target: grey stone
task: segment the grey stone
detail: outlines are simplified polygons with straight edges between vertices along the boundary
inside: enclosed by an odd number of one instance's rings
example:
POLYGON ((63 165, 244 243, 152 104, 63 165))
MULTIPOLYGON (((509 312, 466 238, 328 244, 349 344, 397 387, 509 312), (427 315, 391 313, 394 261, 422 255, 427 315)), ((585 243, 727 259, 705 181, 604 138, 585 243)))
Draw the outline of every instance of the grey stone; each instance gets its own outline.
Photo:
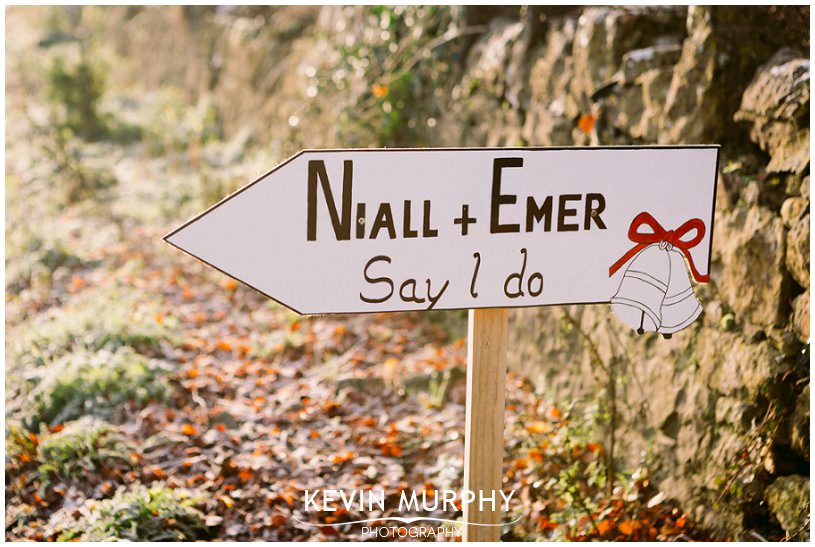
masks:
POLYGON ((791 445, 797 452, 807 460, 810 460, 810 385, 807 384, 797 398, 794 410, 791 419, 791 429, 790 433, 791 445))
POLYGON ((810 338, 810 293, 808 289, 804 293, 798 296, 793 302, 793 325, 798 335, 800 341, 804 343, 808 343, 810 338))
POLYGON ((784 223, 785 227, 790 228, 797 222, 809 206, 808 200, 801 197, 792 197, 783 202, 781 210, 781 217, 784 223))
POLYGON ((754 207, 749 209, 739 208, 719 213, 716 223, 717 252, 721 261, 721 270, 717 271, 714 279, 719 294, 735 313, 737 322, 747 321, 755 325, 768 327, 781 321, 779 297, 784 285, 784 274, 783 269, 785 237, 783 223, 780 218, 763 208, 754 207))
POLYGON ((786 239, 786 267, 794 279, 804 288, 809 288, 810 276, 810 270, 809 256, 810 248, 809 244, 810 228, 810 215, 808 213, 792 224, 786 239))
POLYGON ((797 475, 791 475, 778 478, 768 487, 765 493, 765 498, 768 503, 773 514, 781 525, 783 529, 789 533, 793 533, 806 526, 809 518, 810 502, 810 478, 797 475))
POLYGON ((800 53, 790 49, 782 49, 758 69, 753 80, 744 92, 740 109, 735 116, 736 121, 752 122, 751 139, 771 155, 771 160, 767 168, 769 172, 782 171, 802 172, 809 164, 809 91, 810 79, 809 60, 800 53))
POLYGON ((710 7, 690 6, 688 10, 687 21, 688 36, 683 43, 680 58, 675 67, 666 99, 666 103, 661 124, 663 129, 658 140, 662 143, 691 143, 703 141, 707 120, 715 117, 715 102, 711 97, 716 91, 714 80, 717 52, 714 41, 710 7))
POLYGON ((629 51, 623 56, 620 71, 620 82, 624 84, 631 84, 639 77, 646 72, 650 70, 671 67, 678 62, 682 49, 681 44, 674 43, 670 44, 663 44, 646 48, 629 51))

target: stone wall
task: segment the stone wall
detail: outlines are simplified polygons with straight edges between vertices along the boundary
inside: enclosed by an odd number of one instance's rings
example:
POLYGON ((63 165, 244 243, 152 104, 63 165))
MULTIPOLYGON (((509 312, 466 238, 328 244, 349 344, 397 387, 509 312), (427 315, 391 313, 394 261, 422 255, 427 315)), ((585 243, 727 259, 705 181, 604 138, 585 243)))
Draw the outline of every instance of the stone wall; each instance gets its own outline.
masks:
POLYGON ((748 533, 770 523, 796 534, 809 510, 798 497, 782 493, 809 491, 809 107, 808 8, 414 8, 384 12, 349 7, 303 8, 146 8, 84 9, 82 18, 115 46, 114 81, 142 86, 175 85, 193 98, 208 97, 218 108, 226 137, 245 135, 285 157, 301 148, 363 146, 508 146, 712 143, 722 144, 710 285, 696 287, 705 312, 693 326, 670 339, 628 332, 606 306, 515 311, 512 315, 511 364, 561 400, 586 400, 616 413, 615 456, 620 469, 647 463, 651 481, 689 511, 690 516, 718 533, 756 539, 748 533))

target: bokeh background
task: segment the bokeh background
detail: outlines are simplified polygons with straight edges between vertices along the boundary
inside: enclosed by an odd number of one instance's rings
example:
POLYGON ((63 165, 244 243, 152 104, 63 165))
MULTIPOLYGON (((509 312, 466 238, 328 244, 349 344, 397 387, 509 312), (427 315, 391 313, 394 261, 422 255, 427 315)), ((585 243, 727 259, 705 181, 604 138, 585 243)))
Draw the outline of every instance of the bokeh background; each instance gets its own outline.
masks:
POLYGON ((316 488, 383 488, 395 508, 401 490, 461 488, 466 315, 456 312, 301 318, 164 245, 160 236, 301 149, 326 147, 513 146, 716 143, 722 146, 710 285, 696 288, 706 312, 692 327, 669 340, 630 333, 602 306, 513 311, 506 420, 505 489, 518 492, 503 539, 804 539, 809 537, 809 7, 374 7, 10 7, 6 12, 6 539, 361 539, 353 510, 304 515, 303 491, 316 488))

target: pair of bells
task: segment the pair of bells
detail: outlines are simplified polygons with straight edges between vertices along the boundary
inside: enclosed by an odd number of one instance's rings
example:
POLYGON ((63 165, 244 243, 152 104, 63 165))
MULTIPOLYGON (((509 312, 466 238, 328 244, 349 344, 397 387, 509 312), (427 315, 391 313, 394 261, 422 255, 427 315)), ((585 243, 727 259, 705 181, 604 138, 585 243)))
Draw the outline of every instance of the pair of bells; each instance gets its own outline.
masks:
POLYGON ((618 291, 610 300, 612 309, 622 321, 641 334, 647 331, 660 333, 666 338, 670 338, 672 334, 690 325, 702 313, 702 307, 696 298, 690 282, 683 255, 669 243, 663 241, 648 246, 638 253, 631 262, 624 275, 618 291))

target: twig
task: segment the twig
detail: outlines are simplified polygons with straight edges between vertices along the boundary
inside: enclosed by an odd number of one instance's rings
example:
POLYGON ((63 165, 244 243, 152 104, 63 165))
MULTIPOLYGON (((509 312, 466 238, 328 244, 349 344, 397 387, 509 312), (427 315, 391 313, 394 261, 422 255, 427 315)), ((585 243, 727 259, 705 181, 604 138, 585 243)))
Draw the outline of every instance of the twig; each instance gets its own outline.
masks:
POLYGON ((768 542, 768 540, 753 530, 749 530, 748 534, 762 542, 768 542))
POLYGON ((602 535, 593 517, 591 512, 582 496, 574 485, 570 485, 570 489, 577 502, 588 518, 592 526, 598 535, 602 535))
MULTIPOLYGON (((443 45, 461 37, 474 34, 479 34, 483 32, 487 29, 487 25, 477 25, 479 26, 467 27, 458 32, 447 31, 441 36, 431 41, 411 58, 401 70, 393 77, 388 82, 393 83, 405 74, 409 72, 428 54, 433 50, 443 45)), ((389 67, 391 69, 396 67, 389 67)))
POLYGON ((593 361, 604 371, 607 376, 609 371, 603 362, 599 354, 597 347, 588 335, 571 315, 563 308, 562 315, 573 328, 579 333, 591 355, 593 361))
POLYGON ((609 423, 609 446, 607 452, 607 458, 606 462, 607 466, 607 489, 608 497, 612 498, 614 487, 614 479, 615 473, 614 458, 616 431, 616 384, 615 363, 616 359, 612 358, 609 364, 608 394, 610 410, 609 423))
POLYGON ((608 366, 604 364, 596 345, 573 317, 564 309, 563 316, 572 327, 579 333, 591 355, 593 360, 605 373, 607 377, 607 385, 609 410, 610 414, 609 421, 609 436, 606 462, 607 484, 608 497, 612 497, 614 484, 614 453, 616 430, 616 376, 614 368, 615 358, 612 358, 608 366))

